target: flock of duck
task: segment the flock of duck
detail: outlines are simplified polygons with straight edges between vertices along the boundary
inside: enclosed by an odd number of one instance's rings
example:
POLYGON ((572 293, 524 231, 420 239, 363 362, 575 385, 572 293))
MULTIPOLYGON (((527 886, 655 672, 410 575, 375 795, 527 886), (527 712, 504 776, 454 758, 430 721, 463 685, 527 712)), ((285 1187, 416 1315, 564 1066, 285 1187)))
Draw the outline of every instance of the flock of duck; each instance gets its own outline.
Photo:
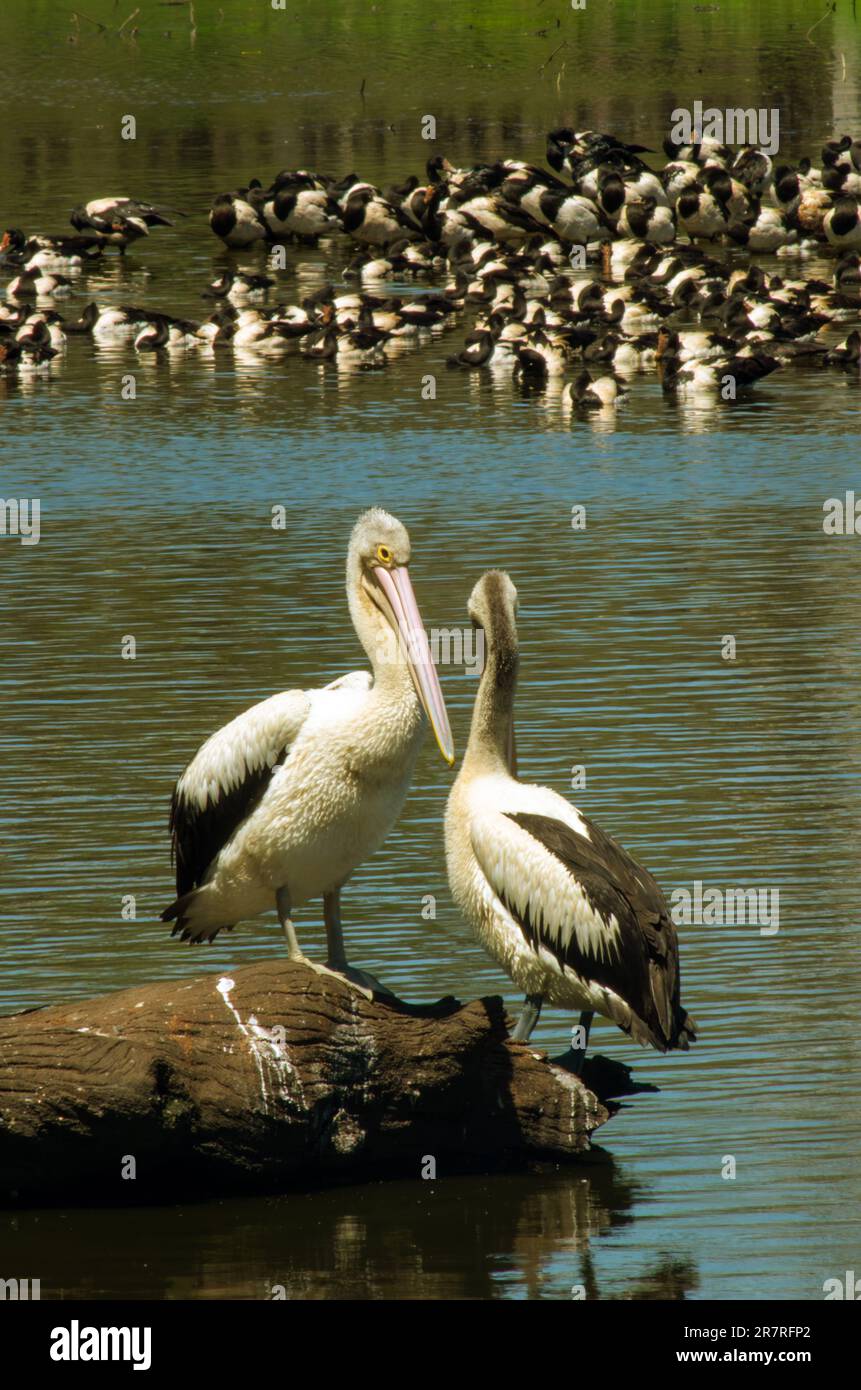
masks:
POLYGON ((823 145, 820 163, 781 164, 753 146, 736 151, 711 139, 684 146, 665 141, 666 164, 656 172, 641 157, 652 152, 605 134, 558 129, 547 135, 547 170, 515 159, 459 169, 440 156, 428 160, 425 177, 382 190, 352 174, 338 181, 304 170, 284 170, 265 188, 259 180, 215 199, 208 216, 211 229, 230 250, 269 252, 268 264, 227 270, 201 290, 213 303, 204 322, 139 305, 87 303, 82 313, 64 316, 57 304, 77 292, 87 271, 112 249, 120 253, 186 214, 128 197, 94 199, 72 211, 73 236, 6 231, 0 242, 0 272, 7 271, 6 303, 0 306, 0 373, 46 372, 72 336, 129 344, 139 354, 201 350, 283 357, 291 353, 348 367, 377 368, 473 314, 463 345, 447 359, 453 369, 502 373, 577 410, 615 408, 634 373, 654 370, 667 393, 704 393, 725 401, 782 366, 798 363, 858 373, 861 360, 861 143, 847 135, 823 145), (287 242, 319 244, 335 259, 346 237, 353 246, 334 279, 294 304, 281 299, 287 242), (811 255, 834 258, 828 278, 806 277, 800 272, 811 255), (785 266, 767 270, 754 256, 785 257, 785 266))

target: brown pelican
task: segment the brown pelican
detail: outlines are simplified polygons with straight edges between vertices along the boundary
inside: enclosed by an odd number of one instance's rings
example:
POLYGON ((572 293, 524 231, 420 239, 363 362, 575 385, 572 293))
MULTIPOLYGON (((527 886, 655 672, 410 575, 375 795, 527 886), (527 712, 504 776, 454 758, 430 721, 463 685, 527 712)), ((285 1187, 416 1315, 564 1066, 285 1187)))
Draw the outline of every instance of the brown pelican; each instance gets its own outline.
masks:
POLYGON ((292 959, 303 959, 293 923, 294 909, 322 895, 328 948, 327 967, 366 987, 374 979, 348 967, 341 932, 339 894, 348 877, 383 842, 402 808, 428 718, 445 761, 453 763, 454 753, 447 713, 409 576, 410 542, 405 526, 387 512, 374 508, 361 515, 352 532, 347 559, 347 596, 354 627, 374 670, 353 672, 318 690, 289 690, 256 704, 208 738, 182 774, 173 793, 170 824, 176 867, 177 899, 161 915, 185 941, 212 941, 218 932, 275 904, 292 959))
POLYGON ((593 1013, 608 1017, 639 1042, 661 1050, 686 1049, 695 1036, 695 1025, 680 1004, 677 939, 666 902, 655 880, 614 841, 553 790, 519 782, 514 774, 513 709, 518 665, 517 592, 507 573, 491 570, 478 581, 469 600, 469 615, 485 636, 485 665, 476 699, 467 752, 448 802, 445 826, 449 880, 455 901, 487 950, 528 996, 512 1038, 526 1042, 537 1022, 543 1002, 581 1011, 580 1047, 568 1060, 573 1070, 581 1069, 593 1013))

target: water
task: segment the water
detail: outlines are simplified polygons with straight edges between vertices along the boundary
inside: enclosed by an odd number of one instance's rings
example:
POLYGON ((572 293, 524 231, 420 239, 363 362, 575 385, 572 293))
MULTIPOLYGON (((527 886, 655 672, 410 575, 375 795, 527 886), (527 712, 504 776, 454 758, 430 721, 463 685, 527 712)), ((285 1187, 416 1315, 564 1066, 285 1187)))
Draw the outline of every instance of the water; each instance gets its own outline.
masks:
MULTIPOLYGON (((254 700, 282 687, 320 684, 364 661, 347 617, 342 575, 346 540, 358 510, 374 500, 411 528, 417 598, 430 627, 461 624, 468 590, 484 567, 504 564, 520 586, 523 659, 517 723, 521 773, 569 794, 572 766, 588 771, 576 801, 645 861, 666 888, 755 886, 780 891, 780 931, 697 925, 681 928, 685 1000, 703 1028, 701 1041, 687 1057, 647 1056, 599 1020, 594 1044, 662 1087, 627 1106, 598 1137, 609 1158, 562 1173, 385 1184, 151 1212, 23 1212, 2 1221, 4 1256, 41 1274, 43 1296, 264 1297, 279 1283, 293 1296, 566 1297, 581 1282, 592 1297, 814 1298, 857 1259, 857 1210, 859 721, 858 560, 854 540, 823 535, 822 502, 857 485, 858 382, 787 369, 761 385, 750 401, 706 413, 666 403, 653 376, 638 377, 615 420, 567 424, 553 407, 497 381, 444 371, 465 324, 379 373, 344 375, 304 362, 140 361, 76 341, 47 381, 0 380, 2 495, 42 498, 41 544, 3 540, 0 621, 4 777, 0 1011, 8 1012, 281 953, 277 924, 260 919, 200 952, 172 942, 155 918, 172 896, 165 817, 172 780, 204 736, 254 700), (421 400, 421 377, 437 374, 437 401, 421 400), (269 525, 275 505, 289 509, 286 533, 269 525), (120 398, 125 373, 137 374, 137 399, 120 398), (571 508, 586 505, 586 531, 571 530, 571 508), (136 896, 137 920, 121 920, 126 894, 136 896), (119 655, 127 634, 138 644, 134 663, 119 655), (725 635, 736 637, 736 661, 721 658, 725 635), (720 1176, 731 1153, 737 1178, 720 1176)), ((102 34, 45 4, 6 3, 0 23, 0 77, 17 120, 4 123, 0 155, 2 224, 58 232, 75 202, 124 191, 187 209, 189 218, 94 271, 73 301, 138 301, 201 318, 205 283, 231 259, 211 236, 203 215, 213 193, 291 163, 393 183, 440 150, 459 163, 506 153, 540 161, 549 126, 569 121, 658 146, 676 104, 779 106, 783 149, 793 157, 860 123, 856 23, 849 4, 817 26, 807 4, 587 7, 498 3, 440 12, 414 3, 215 7, 197 0, 195 37, 180 9, 148 7, 137 36, 102 34), (437 145, 420 139, 420 116, 437 112, 437 145), (120 118, 136 114, 138 140, 120 141, 120 118)), ((447 893, 440 827, 450 776, 428 746, 400 825, 344 893, 349 954, 411 1000, 514 992, 461 924, 447 893), (420 917, 425 894, 437 897, 436 921, 420 917)), ((289 252, 283 300, 339 274, 349 255, 340 242, 289 252)), ((441 673, 459 750, 464 746, 475 678, 452 667, 441 673)), ((561 1048, 569 1020, 547 1011, 535 1041, 561 1048)), ((300 940, 318 954, 323 930, 313 909, 299 915, 300 940)), ((118 26, 125 10, 90 0, 88 15, 118 26)))

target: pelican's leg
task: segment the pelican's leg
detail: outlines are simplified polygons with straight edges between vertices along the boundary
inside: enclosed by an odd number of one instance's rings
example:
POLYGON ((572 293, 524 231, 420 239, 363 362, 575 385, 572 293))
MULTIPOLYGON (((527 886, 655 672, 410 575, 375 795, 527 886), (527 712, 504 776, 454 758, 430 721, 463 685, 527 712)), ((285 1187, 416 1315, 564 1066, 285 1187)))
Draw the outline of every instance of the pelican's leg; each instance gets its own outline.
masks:
POLYGON ((579 1076, 585 1060, 591 1026, 594 1018, 594 1013, 590 1011, 584 1011, 580 1013, 579 1026, 582 1031, 582 1044, 579 1048, 572 1046, 570 1050, 574 1056, 574 1065, 571 1069, 579 1076))
POLYGON ((543 1000, 541 995, 527 995, 524 1005, 515 1027, 510 1036, 512 1041, 526 1042, 528 1041, 539 1019, 543 1000))
POLYGON ((585 1060, 591 1026, 595 1012, 585 1011, 580 1014, 578 1027, 583 1041, 575 1046, 573 1042, 567 1051, 559 1057, 551 1059, 554 1064, 577 1076, 581 1075, 585 1060))
MULTIPOLYGON (((373 992, 371 984, 357 978, 363 972, 351 971, 347 964, 343 951, 343 944, 340 938, 340 923, 337 905, 337 893, 335 908, 335 925, 337 936, 334 952, 334 957, 343 963, 338 969, 330 964, 323 965, 310 959, 304 955, 299 945, 296 931, 291 918, 292 909, 289 890, 286 886, 276 890, 276 900, 278 915, 286 937, 289 959, 304 964, 319 974, 336 975, 340 978, 345 978, 358 987, 369 1000, 373 992)), ((327 909, 326 920, 330 957, 333 953, 333 937, 329 933, 329 915, 327 909)))
POLYGON ((334 971, 345 971, 348 967, 344 945, 340 911, 340 890, 336 889, 332 892, 324 895, 323 901, 324 909, 324 919, 327 941, 327 966, 334 971))
POLYGON ((276 890, 276 903, 279 920, 284 931, 287 943, 288 955, 291 960, 304 961, 305 959, 298 942, 295 928, 292 921, 292 907, 289 890, 286 886, 276 890))
POLYGON ((390 991, 368 972, 351 967, 347 960, 344 945, 340 914, 340 888, 324 895, 324 921, 327 939, 327 969, 341 976, 356 986, 370 998, 373 993, 392 996, 390 991))

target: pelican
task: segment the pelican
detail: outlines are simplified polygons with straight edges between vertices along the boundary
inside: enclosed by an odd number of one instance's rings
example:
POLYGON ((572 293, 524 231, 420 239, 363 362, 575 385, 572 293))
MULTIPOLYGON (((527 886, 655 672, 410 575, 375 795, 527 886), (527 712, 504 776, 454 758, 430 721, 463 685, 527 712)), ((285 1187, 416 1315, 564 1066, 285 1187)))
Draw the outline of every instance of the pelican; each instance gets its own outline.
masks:
POLYGON ((448 800, 445 827, 448 873, 453 897, 483 945, 527 996, 512 1039, 527 1042, 537 1022, 543 1002, 580 1011, 579 1045, 564 1058, 571 1071, 581 1071, 593 1014, 606 1016, 637 1041, 663 1051, 688 1047, 697 1027, 680 1005, 677 939, 665 899, 654 879, 615 842, 554 790, 520 782, 515 775, 513 709, 518 666, 517 592, 507 573, 490 570, 475 585, 468 606, 473 623, 485 633, 485 665, 477 694, 466 755, 448 800))
POLYGON ((455 757, 447 713, 409 575, 410 539, 402 523, 382 509, 370 509, 358 518, 350 539, 347 560, 347 596, 354 627, 374 671, 353 671, 321 689, 284 691, 251 707, 207 739, 181 775, 174 789, 170 817, 177 897, 161 916, 183 940, 198 943, 275 905, 291 959, 304 961, 292 919, 296 908, 322 895, 328 952, 325 970, 338 973, 364 989, 381 988, 372 977, 347 965, 341 928, 339 891, 356 868, 382 843, 400 813, 428 720, 445 761, 451 766, 455 757))

